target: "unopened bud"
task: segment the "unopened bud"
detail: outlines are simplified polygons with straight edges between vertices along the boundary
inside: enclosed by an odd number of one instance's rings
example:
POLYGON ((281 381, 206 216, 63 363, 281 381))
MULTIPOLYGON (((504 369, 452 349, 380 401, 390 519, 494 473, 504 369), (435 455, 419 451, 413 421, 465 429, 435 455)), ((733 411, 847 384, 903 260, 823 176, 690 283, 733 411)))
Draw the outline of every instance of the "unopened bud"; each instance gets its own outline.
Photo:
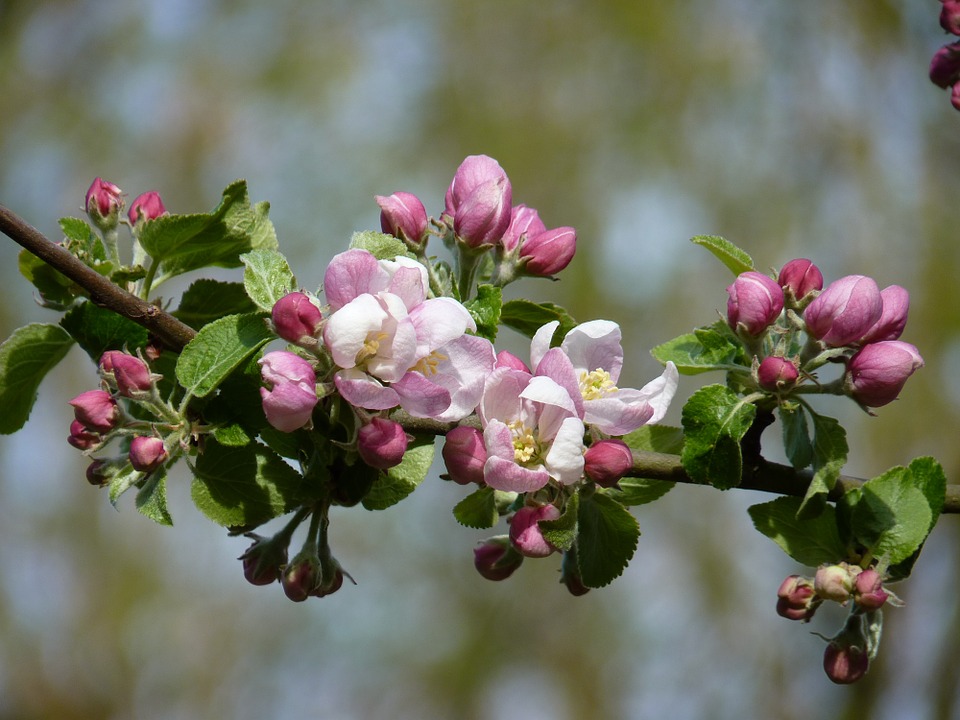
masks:
POLYGON ((586 476, 602 487, 613 487, 632 468, 634 463, 632 451, 626 443, 617 439, 605 439, 593 443, 586 451, 584 455, 584 472, 586 476))
POLYGON ((845 383, 847 392, 856 400, 865 406, 874 408, 883 406, 896 399, 909 377, 925 363, 914 345, 904 342, 895 340, 868 344, 855 354, 848 364, 845 383))
POLYGON ((776 610, 779 615, 787 619, 808 622, 812 617, 822 601, 815 595, 814 584, 810 579, 795 575, 790 575, 782 582, 777 594, 778 598, 776 610))
POLYGON ((790 296, 795 301, 800 301, 810 293, 821 290, 823 286, 823 277, 820 269, 809 260, 804 258, 800 258, 789 261, 782 267, 778 276, 778 283, 783 289, 786 295, 790 296))
POLYGON ((853 588, 854 576, 847 564, 825 565, 818 568, 814 578, 814 588, 816 593, 820 598, 837 602, 843 604, 850 598, 853 588))
POLYGON ((128 218, 131 224, 135 226, 139 223, 154 220, 167 212, 159 194, 155 191, 149 191, 140 195, 134 199, 130 206, 128 214, 128 218))
POLYGON ((359 429, 358 436, 358 450, 361 457, 366 463, 372 467, 383 470, 396 466, 401 462, 408 445, 409 440, 403 427, 397 422, 385 418, 375 417, 370 422, 359 429))
POLYGON ((514 548, 524 556, 537 558, 546 557, 557 551, 557 548, 547 541, 538 523, 542 520, 554 520, 560 517, 560 510, 552 504, 537 507, 531 506, 525 506, 519 509, 510 520, 510 529, 509 536, 514 548))
POLYGON ((85 199, 85 210, 96 227, 105 232, 115 229, 119 221, 119 216, 123 206, 122 192, 118 186, 97 177, 88 189, 85 199))
POLYGON ((155 436, 137 436, 130 442, 129 459, 134 468, 141 472, 151 472, 161 466, 168 459, 168 453, 162 439, 155 436))
POLYGON ((841 635, 830 641, 824 653, 823 664, 824 670, 831 681, 838 684, 851 684, 862 678, 866 673, 869 667, 869 659, 865 644, 843 632, 841 635))
POLYGON ((784 305, 783 291, 776 281, 764 274, 754 271, 749 271, 740 274, 731 286, 725 288, 728 294, 727 313, 728 323, 734 331, 742 327, 747 334, 754 337, 759 336, 779 317, 784 305))
POLYGON ((82 393, 71 400, 68 403, 73 406, 76 420, 88 429, 101 433, 109 432, 115 427, 120 417, 120 411, 115 400, 108 392, 101 390, 92 390, 82 393))
POLYGON ((251 532, 244 534, 255 541, 238 559, 242 561, 244 577, 251 584, 259 586, 268 585, 280 579, 281 569, 287 562, 287 544, 274 538, 268 539, 251 532))
POLYGON ((428 224, 428 218, 424 205, 417 196, 406 192, 396 192, 389 196, 375 196, 376 200, 381 209, 381 228, 384 233, 390 234, 406 242, 411 246, 415 247, 422 246, 428 224))
POLYGON ((757 370, 757 379, 761 388, 774 392, 788 390, 793 387, 799 377, 799 373, 796 364, 785 358, 777 356, 768 356, 761 361, 757 370))
POLYGON ((442 452, 442 456, 450 479, 459 484, 464 485, 471 483, 482 484, 484 476, 484 467, 487 457, 483 434, 480 430, 467 426, 461 425, 453 428, 446 434, 442 452))
POLYGON ((881 317, 883 305, 880 291, 873 279, 862 275, 851 275, 839 279, 830 284, 804 310, 803 317, 809 334, 829 347, 842 347, 856 342, 866 334, 881 317))
POLYGON ((884 605, 889 597, 889 593, 882 588, 882 578, 876 570, 870 568, 857 575, 854 584, 854 600, 861 607, 867 610, 875 610, 884 605))
POLYGON ((147 365, 138 357, 119 351, 107 351, 101 357, 99 365, 102 374, 115 384, 120 395, 127 397, 134 397, 150 391, 153 383, 153 377, 147 365))
POLYGON ((514 549, 507 536, 498 536, 489 539, 477 546, 474 551, 474 564, 476 569, 484 578, 494 581, 500 581, 509 577, 523 562, 523 556, 514 549))
POLYGON ((320 561, 315 544, 308 542, 298 554, 284 567, 281 577, 281 582, 284 592, 289 599, 295 602, 303 602, 314 593, 320 585, 322 580, 322 574, 320 561))
POLYGON ((291 292, 279 299, 273 306, 271 316, 275 332, 281 338, 291 343, 306 346, 316 345, 318 341, 317 335, 322 319, 322 314, 320 310, 304 292, 291 292))
POLYGON ((531 237, 527 237, 520 247, 520 257, 526 260, 523 270, 526 274, 539 277, 550 277, 561 271, 570 263, 576 252, 576 231, 570 227, 560 227, 543 232, 531 237))
POLYGON ((909 307, 909 292, 900 286, 892 285, 881 291, 882 311, 879 319, 864 335, 859 342, 863 344, 898 339, 903 332, 907 319, 909 307))
POLYGON ((92 449, 100 445, 104 441, 99 433, 94 432, 77 420, 72 420, 70 426, 70 433, 67 440, 70 445, 80 450, 84 451, 92 449))

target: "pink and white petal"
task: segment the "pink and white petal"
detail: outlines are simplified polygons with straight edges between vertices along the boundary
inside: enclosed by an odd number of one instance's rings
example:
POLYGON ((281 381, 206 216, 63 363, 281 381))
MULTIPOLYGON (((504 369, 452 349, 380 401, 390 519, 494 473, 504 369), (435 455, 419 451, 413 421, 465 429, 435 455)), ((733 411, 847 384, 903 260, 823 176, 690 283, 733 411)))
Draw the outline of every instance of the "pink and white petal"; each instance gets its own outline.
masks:
POLYGON ((633 400, 630 395, 639 392, 631 389, 620 391, 612 395, 594 400, 585 401, 584 423, 593 426, 605 434, 616 436, 621 436, 630 432, 649 422, 654 414, 654 407, 644 400, 633 400))
POLYGON ((548 473, 560 483, 566 485, 578 482, 583 475, 584 461, 584 446, 583 442, 584 430, 583 423, 577 418, 570 417, 564 420, 555 437, 552 444, 545 457, 545 466, 548 473))
POLYGON ((549 377, 566 390, 574 404, 576 415, 582 418, 584 410, 582 394, 577 373, 569 358, 561 348, 551 348, 544 355, 536 367, 536 375, 549 377))
POLYGON ((647 384, 638 391, 641 397, 653 407, 654 411, 653 415, 647 422, 651 424, 660 422, 666 414, 678 388, 679 380, 679 373, 673 361, 668 361, 661 376, 647 384))
POLYGON ((410 261, 417 266, 413 267, 408 265, 395 263, 396 269, 387 287, 386 291, 401 298, 407 310, 410 311, 426 299, 426 272, 422 265, 414 261, 410 261))
POLYGON ((323 339, 334 361, 339 367, 348 368, 355 366, 358 353, 362 350, 370 334, 380 331, 387 315, 376 298, 368 293, 357 297, 346 304, 328 318, 323 331, 323 339))
POLYGON ((531 367, 536 368, 539 364, 546 353, 550 348, 552 339, 556 331, 560 324, 559 321, 552 321, 540 327, 536 332, 531 341, 530 360, 531 358, 531 367))
POLYGON ((497 490, 520 493, 533 492, 542 488, 549 482, 550 476, 543 468, 530 469, 523 467, 512 461, 496 456, 488 457, 484 466, 484 482, 489 486, 497 490))
POLYGON ((569 415, 577 415, 575 403, 568 390, 551 378, 544 376, 534 376, 520 394, 521 398, 546 405, 554 406, 563 410, 569 415))
POLYGON ((493 371, 486 380, 481 400, 477 409, 479 415, 484 426, 493 419, 512 421, 520 417, 522 406, 520 394, 532 378, 529 374, 510 368, 498 368, 493 371))
POLYGON ((459 420, 474 412, 482 397, 485 381, 492 371, 495 362, 494 349, 490 342, 480 337, 465 335, 441 348, 440 353, 446 358, 439 363, 436 374, 430 376, 431 381, 443 386, 450 392, 451 402, 449 408, 434 418, 447 423, 459 420))
POLYGON ((609 373, 614 384, 618 381, 623 362, 623 354, 620 328, 616 323, 605 320, 596 320, 580 324, 568 332, 560 346, 570 359, 573 366, 579 371, 591 372, 599 368, 609 373))
POLYGON ((472 317, 463 305, 451 298, 442 297, 426 300, 411 311, 410 318, 416 328, 418 340, 418 352, 422 358, 434 350, 464 335, 468 329, 475 330, 476 326, 472 317))
POLYGON ((503 422, 493 418, 484 429, 484 443, 488 457, 498 457, 515 462, 515 449, 513 443, 513 434, 508 426, 503 422))
POLYGON ((401 407, 414 417, 433 418, 441 414, 450 406, 451 396, 447 389, 429 380, 417 372, 408 372, 399 381, 390 385, 399 397, 401 407))
POLYGON ((367 374, 357 369, 340 370, 334 377, 335 384, 342 397, 352 405, 371 410, 382 410, 394 408, 399 405, 400 399, 398 395, 392 388, 383 386, 379 381, 367 374))
POLYGON ((335 312, 357 297, 365 293, 376 293, 386 285, 387 275, 370 252, 355 248, 336 255, 328 265, 324 278, 324 291, 327 301, 335 312))
POLYGON ((376 355, 368 359, 366 367, 369 372, 385 382, 398 382, 417 361, 416 347, 417 341, 415 330, 409 318, 404 318, 394 324, 392 317, 384 326, 385 332, 389 333, 381 341, 376 355), (393 323, 393 327, 387 328, 389 323, 393 323))

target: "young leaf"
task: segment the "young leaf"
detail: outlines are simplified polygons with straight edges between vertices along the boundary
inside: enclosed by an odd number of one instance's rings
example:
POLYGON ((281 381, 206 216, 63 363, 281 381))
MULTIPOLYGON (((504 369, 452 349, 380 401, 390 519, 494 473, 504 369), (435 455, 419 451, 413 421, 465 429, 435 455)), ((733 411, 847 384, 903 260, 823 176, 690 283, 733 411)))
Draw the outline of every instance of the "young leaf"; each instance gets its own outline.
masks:
POLYGON ((109 499, 112 505, 116 507, 118 500, 123 493, 143 480, 144 476, 142 472, 135 470, 131 463, 126 463, 119 471, 110 477, 108 488, 109 499))
MULTIPOLYGON (((947 483, 943 470, 939 463, 932 457, 922 457, 914 460, 908 468, 916 482, 916 486, 921 489, 931 510, 931 518, 927 534, 929 535, 935 525, 943 507, 947 483)), ((887 572, 890 581, 904 579, 909 576, 923 546, 922 542, 918 549, 904 560, 890 566, 887 572)))
POLYGON ((35 323, 17 329, 0 346, 0 434, 10 434, 16 432, 26 423, 36 399, 39 386, 46 374, 62 360, 75 341, 64 329, 56 325, 35 323))
POLYGON ((818 514, 826 504, 827 497, 834 487, 847 458, 848 448, 845 431, 835 419, 811 412, 814 428, 813 454, 812 463, 815 472, 799 510, 801 520, 818 514))
POLYGON ((145 345, 148 340, 148 333, 144 328, 130 320, 110 310, 98 306, 91 302, 84 302, 76 306, 61 318, 60 324, 76 341, 96 364, 106 350, 125 350, 132 351, 145 345))
POLYGON ((755 417, 756 408, 722 385, 710 385, 702 388, 692 395, 682 410, 682 423, 685 435, 685 442, 681 456, 683 467, 694 481, 715 486, 720 489, 727 489, 738 486, 742 479, 742 459, 740 442, 755 417))
POLYGON ((617 488, 611 488, 604 491, 604 493, 624 506, 637 506, 654 502, 673 489, 676 483, 671 481, 628 477, 620 479, 617 488))
POLYGON ((551 544, 560 550, 569 551, 577 540, 580 498, 579 493, 575 492, 568 499, 562 515, 554 520, 540 520, 538 525, 545 539, 551 544))
POLYGON ((196 461, 191 489, 192 498, 198 509, 211 520, 225 527, 254 527, 297 507, 302 479, 300 474, 269 449, 257 442, 240 447, 225 447, 210 438, 196 461))
POLYGON ((40 295, 41 303, 44 307, 59 310, 66 310, 81 293, 81 289, 68 278, 34 255, 26 250, 21 250, 18 256, 18 267, 21 274, 36 288, 40 295))
POLYGON ((730 365, 737 364, 738 355, 741 351, 741 347, 729 333, 716 325, 711 327, 699 328, 692 333, 682 335, 653 348, 650 354, 664 365, 668 361, 673 361, 677 367, 679 372, 686 375, 692 375, 710 371, 728 369, 730 365))
POLYGON ((152 259, 161 263, 161 276, 168 277, 208 266, 235 267, 240 265, 239 255, 257 249, 277 249, 276 232, 268 218, 269 204, 264 202, 251 207, 245 180, 238 180, 225 189, 220 204, 210 214, 176 215, 170 214, 159 217, 144 225, 139 236, 139 242, 152 259))
POLYGON ((270 312, 277 301, 297 288, 296 279, 285 257, 276 250, 256 250, 239 256, 245 266, 244 275, 244 286, 250 299, 261 309, 270 312))
POLYGON ((351 239, 349 249, 357 248, 369 251, 379 260, 391 260, 398 256, 407 256, 407 248, 402 241, 390 235, 373 231, 354 232, 351 239))
POLYGON ((504 303, 501 310, 500 323, 513 329, 528 337, 532 338, 538 329, 547 323, 554 321, 560 321, 560 326, 554 336, 561 339, 578 324, 570 314, 561 307, 552 303, 534 303, 528 300, 518 299, 504 303))
POLYGON ((259 309, 249 298, 243 285, 239 283, 217 281, 212 279, 204 278, 196 281, 183 293, 179 306, 172 314, 186 324, 197 330, 213 321, 229 315, 253 313, 259 309))
POLYGON ((701 235, 692 238, 691 242, 706 248, 716 257, 735 275, 754 269, 754 263, 749 254, 722 237, 701 235))
POLYGON ((161 468, 151 474, 137 494, 135 503, 139 512, 161 525, 172 526, 173 522, 167 507, 166 494, 166 471, 161 468))
POLYGON ((380 510, 388 508, 404 499, 417 488, 429 472, 433 460, 435 439, 432 435, 417 438, 411 442, 400 464, 380 473, 367 494, 363 497, 362 506, 368 510, 380 510))
POLYGON ((478 286, 477 297, 464 303, 477 325, 477 335, 495 342, 501 315, 502 299, 502 289, 485 283, 478 286))
POLYGON ((684 436, 681 428, 662 425, 645 425, 621 438, 632 450, 664 453, 669 454, 680 454, 683 448, 684 436))
POLYGON ((466 527, 478 529, 485 529, 493 527, 498 521, 500 517, 496 506, 495 489, 486 486, 480 488, 463 499, 454 507, 453 514, 458 523, 466 527))
POLYGON ((779 410, 779 417, 781 422, 784 447, 787 456, 794 468, 799 469, 806 468, 813 460, 813 446, 811 442, 803 405, 796 405, 791 408, 780 405, 779 410))
POLYGON ((195 397, 202 397, 213 391, 234 369, 273 338, 260 314, 246 314, 228 316, 207 324, 183 350, 177 362, 176 375, 182 386, 195 397))
POLYGON ((751 506, 748 511, 756 529, 779 545, 788 555, 801 564, 812 567, 825 563, 835 563, 847 558, 847 549, 840 537, 833 507, 828 505, 819 516, 801 521, 797 517, 802 499, 784 496, 766 503, 751 506))
POLYGON ((605 586, 621 575, 635 552, 640 534, 639 524, 626 508, 604 494, 597 493, 580 501, 578 516, 577 557, 582 581, 587 587, 596 588, 605 586))

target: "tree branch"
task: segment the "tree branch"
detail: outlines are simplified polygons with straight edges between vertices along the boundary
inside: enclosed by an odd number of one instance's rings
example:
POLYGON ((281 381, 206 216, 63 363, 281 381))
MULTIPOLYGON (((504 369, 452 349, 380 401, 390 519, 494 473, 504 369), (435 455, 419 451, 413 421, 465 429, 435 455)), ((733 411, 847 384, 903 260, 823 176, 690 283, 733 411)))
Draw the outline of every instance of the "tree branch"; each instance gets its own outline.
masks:
MULTIPOLYGON (((64 248, 54 243, 7 208, 0 204, 0 230, 17 243, 89 292, 91 301, 139 324, 155 335, 171 350, 180 351, 197 334, 194 330, 163 310, 132 295, 88 267, 64 248)), ((745 472, 740 488, 784 495, 803 497, 812 478, 812 473, 761 459, 756 468, 745 472)), ((634 451, 634 466, 627 476, 692 484, 697 484, 685 473, 678 455, 641 451, 634 451)), ((446 434, 455 424, 413 417, 402 411, 396 411, 392 417, 411 433, 446 434)), ((960 514, 960 485, 950 484, 947 490, 943 513, 960 514)), ((862 485, 865 481, 859 478, 841 475, 830 497, 833 501, 849 490, 862 485)), ((480 426, 475 422, 460 423, 480 426)))

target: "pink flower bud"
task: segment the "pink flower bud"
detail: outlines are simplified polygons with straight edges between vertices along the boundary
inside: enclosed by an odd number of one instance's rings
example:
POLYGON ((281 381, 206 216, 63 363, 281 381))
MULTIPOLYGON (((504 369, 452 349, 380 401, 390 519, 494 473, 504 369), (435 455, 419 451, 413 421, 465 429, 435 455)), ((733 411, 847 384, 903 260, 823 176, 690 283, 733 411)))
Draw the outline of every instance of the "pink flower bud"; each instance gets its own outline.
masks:
POLYGON ((102 374, 113 381, 121 395, 125 397, 133 397, 150 391, 153 383, 151 373, 147 365, 138 357, 119 351, 107 351, 101 357, 99 365, 102 374))
POLYGON ((129 207, 128 218, 131 224, 135 225, 141 221, 151 221, 163 215, 167 212, 159 194, 155 191, 148 191, 136 197, 129 207))
POLYGON ((802 314, 809 334, 831 347, 842 347, 858 341, 882 317, 883 301, 878 287, 873 279, 860 275, 851 275, 839 279, 828 285, 818 297, 813 300, 802 314))
POLYGON ((495 368, 506 367, 528 373, 532 372, 525 362, 515 355, 505 350, 501 350, 496 356, 495 368))
POLYGON ((370 422, 359 429, 358 436, 358 450, 361 457, 366 463, 372 467, 383 470, 396 466, 401 462, 408 445, 409 440, 402 426, 391 420, 374 416, 370 422))
POLYGON ((960 35, 960 0, 941 0, 942 6, 939 19, 941 27, 947 32, 956 35, 960 35))
POLYGON ((768 356, 761 361, 757 372, 758 384, 764 389, 775 392, 788 390, 793 387, 799 376, 797 366, 791 361, 779 356, 768 356))
POLYGON ((103 441, 101 436, 97 433, 89 429, 77 420, 73 420, 70 425, 70 433, 67 440, 70 445, 82 451, 88 450, 99 446, 103 441))
POLYGON ((265 382, 271 385, 272 389, 260 388, 264 413, 271 426, 283 432, 291 432, 304 426, 311 420, 313 409, 318 401, 316 393, 316 376, 312 364, 300 357, 287 351, 277 351, 266 354, 260 361, 262 376, 265 382))
POLYGON ((306 294, 301 292, 292 292, 279 299, 272 308, 272 320, 276 334, 283 339, 291 343, 306 346, 317 344, 317 334, 322 318, 322 313, 306 294))
POLYGON ((876 570, 870 568, 857 575, 854 584, 854 600, 861 607, 867 610, 877 610, 887 601, 889 594, 882 588, 882 578, 876 570))
POLYGON ((525 205, 521 204, 516 206, 512 210, 510 223, 502 238, 502 244, 505 250, 512 251, 519 245, 522 239, 529 238, 546 231, 546 226, 541 220, 536 210, 525 205))
POLYGON ((892 285, 881 291, 882 309, 881 315, 877 322, 866 332, 859 342, 863 344, 898 339, 902 333, 907 321, 909 306, 909 294, 907 290, 897 285, 892 285))
POLYGON ((960 110, 960 81, 959 81, 953 85, 951 91, 951 104, 956 110, 960 110))
POLYGON ((428 218, 424 205, 417 196, 406 192, 397 192, 389 196, 374 196, 381 210, 381 227, 384 233, 390 234, 415 246, 421 245, 428 225, 428 218))
POLYGON ((523 563, 523 556, 514 549, 506 536, 499 536, 486 540, 474 549, 474 564, 477 571, 485 578, 492 581, 500 581, 509 577, 523 563))
POLYGON ((109 230, 115 228, 118 223, 119 215, 123 205, 122 192, 118 186, 97 177, 88 189, 85 199, 85 210, 96 226, 102 230, 109 230))
POLYGON ((108 392, 101 390, 91 390, 80 394, 68 403, 74 407, 75 417, 77 421, 90 430, 102 433, 108 432, 114 428, 120 417, 120 411, 115 401, 108 392))
POLYGON ((250 583, 257 586, 269 585, 280 579, 282 566, 287 564, 287 546, 285 542, 278 542, 276 538, 268 539, 251 532, 244 534, 255 541, 238 559, 242 561, 244 578, 250 583))
POLYGON ((522 269, 528 274, 539 277, 548 277, 554 275, 564 269, 571 262, 576 250, 576 234, 574 229, 570 227, 562 227, 549 230, 527 238, 520 247, 520 257, 527 260, 522 269))
POLYGON ((107 465, 106 461, 100 460, 93 460, 88 466, 85 472, 86 479, 92 486, 103 487, 109 482, 109 478, 104 471, 107 465))
POLYGON ((741 325, 749 336, 758 336, 777 320, 784 306, 784 297, 782 289, 772 278, 755 271, 747 271, 739 275, 732 285, 725 288, 729 296, 727 307, 727 316, 730 327, 736 331, 741 325))
POLYGON ((784 580, 778 590, 778 600, 776 608, 777 613, 784 618, 806 622, 812 618, 821 601, 814 593, 814 584, 810 579, 795 575, 791 575, 784 580))
POLYGON ((843 604, 850 598, 853 589, 854 577, 849 568, 845 565, 825 565, 818 568, 814 578, 814 589, 818 597, 827 600, 831 600, 843 604))
POLYGON ((632 451, 626 443, 617 439, 605 439, 593 443, 587 450, 584 456, 584 471, 587 477, 603 487, 613 487, 632 468, 634 463, 632 451))
POLYGON ((883 406, 896 399, 911 374, 924 365, 923 360, 915 346, 905 342, 894 340, 867 344, 855 354, 848 364, 845 384, 847 392, 856 400, 865 406, 874 408, 883 406))
POLYGON ((470 483, 482 484, 484 475, 483 471, 487 456, 483 435, 481 431, 475 428, 461 425, 453 428, 446 435, 442 451, 442 456, 450 479, 461 485, 466 485, 470 483))
POLYGON ((824 653, 823 664, 824 670, 831 681, 838 684, 848 684, 856 682, 865 675, 869 667, 869 659, 865 648, 858 644, 853 644, 843 635, 838 638, 830 641, 824 653))
POLYGON ((791 294, 795 300, 800 300, 812 292, 821 290, 823 286, 823 277, 820 269, 808 259, 801 258, 790 261, 783 266, 778 277, 778 283, 787 294, 791 294))
POLYGON ((559 509, 552 505, 546 505, 537 507, 525 506, 519 509, 510 520, 509 538, 514 548, 524 556, 539 558, 548 556, 558 549, 545 539, 538 524, 542 520, 554 520, 561 516, 559 509))
POLYGON ((151 472, 161 466, 168 459, 168 453, 162 439, 155 436, 137 436, 130 442, 129 458, 134 469, 143 472, 151 472))
POLYGON ((459 167, 446 194, 446 214, 452 219, 455 233, 467 245, 474 248, 484 244, 498 243, 509 225, 512 211, 512 187, 505 173, 497 162, 487 156, 468 156, 459 167))
POLYGON ((303 602, 314 593, 320 585, 322 580, 321 564, 315 545, 307 543, 299 553, 282 569, 281 582, 284 592, 289 599, 295 602, 303 602))
POLYGON ((956 84, 960 78, 960 42, 954 42, 939 49, 933 56, 929 71, 930 80, 940 87, 946 89, 956 84))

